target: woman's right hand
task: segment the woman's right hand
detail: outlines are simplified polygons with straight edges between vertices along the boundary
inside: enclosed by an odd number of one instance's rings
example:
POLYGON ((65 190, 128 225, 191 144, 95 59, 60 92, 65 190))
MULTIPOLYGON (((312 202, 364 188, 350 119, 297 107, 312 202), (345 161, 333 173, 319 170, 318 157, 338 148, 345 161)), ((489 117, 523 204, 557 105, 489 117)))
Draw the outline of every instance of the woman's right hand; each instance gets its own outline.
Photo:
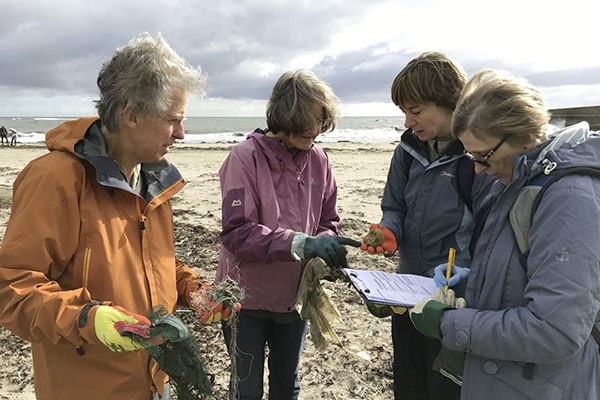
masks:
POLYGON ((384 226, 379 224, 371 224, 369 231, 365 236, 360 247, 361 250, 366 251, 370 254, 392 255, 397 249, 397 244, 395 234, 390 230, 384 226))
POLYGON ((324 260, 329 267, 336 268, 347 268, 346 252, 345 245, 348 245, 353 247, 357 247, 361 244, 354 240, 348 238, 337 236, 324 235, 320 236, 308 236, 305 241, 303 251, 304 255, 304 259, 310 259, 315 257, 319 257, 324 260))
POLYGON ((434 281, 437 288, 444 288, 447 284, 449 287, 453 287, 463 281, 467 279, 471 268, 457 266, 455 265, 452 267, 450 279, 446 280, 447 263, 443 263, 435 267, 434 272, 434 281))

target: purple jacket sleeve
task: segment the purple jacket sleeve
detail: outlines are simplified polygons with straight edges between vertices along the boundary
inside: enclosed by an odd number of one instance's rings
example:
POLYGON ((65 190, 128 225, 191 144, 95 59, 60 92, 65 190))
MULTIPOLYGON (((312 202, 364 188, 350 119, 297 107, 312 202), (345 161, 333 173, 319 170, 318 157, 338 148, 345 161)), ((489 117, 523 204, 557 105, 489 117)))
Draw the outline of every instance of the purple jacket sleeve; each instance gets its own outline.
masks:
POLYGON ((327 160, 327 179, 325 187, 322 212, 316 236, 325 235, 337 235, 338 233, 339 220, 340 220, 337 209, 337 185, 330 166, 329 160, 327 160))
POLYGON ((269 263, 280 261, 293 261, 290 250, 295 231, 265 224, 259 222, 259 212, 260 201, 257 185, 257 160, 246 152, 239 151, 239 146, 234 148, 223 164, 220 170, 220 175, 222 198, 222 226, 221 241, 223 246, 238 257, 254 262, 269 263))

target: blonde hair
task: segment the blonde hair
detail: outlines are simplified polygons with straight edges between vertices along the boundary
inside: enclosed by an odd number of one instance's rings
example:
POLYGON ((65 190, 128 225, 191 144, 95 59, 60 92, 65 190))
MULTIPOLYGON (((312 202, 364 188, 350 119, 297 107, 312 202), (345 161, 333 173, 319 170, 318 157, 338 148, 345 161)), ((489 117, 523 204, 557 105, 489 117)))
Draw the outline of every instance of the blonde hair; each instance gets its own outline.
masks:
POLYGON ((330 130, 334 130, 339 118, 338 99, 328 85, 316 77, 310 70, 298 70, 293 72, 285 72, 276 83, 273 89, 268 103, 266 112, 268 129, 272 132, 282 132, 287 135, 299 135, 314 126, 317 121, 321 121, 321 133, 330 130))
POLYGON ((408 104, 413 105, 431 103, 449 110, 453 111, 463 88, 467 80, 465 71, 447 55, 437 52, 426 52, 411 60, 396 77, 391 88, 391 96, 393 103, 402 108, 408 104))
POLYGON ((475 74, 467 84, 458 102, 453 118, 452 127, 453 134, 456 138, 468 130, 476 137, 491 136, 500 139, 507 138, 507 142, 517 146, 541 142, 547 139, 547 127, 550 117, 544 100, 540 92, 528 82, 505 71, 498 71, 490 69, 484 69, 475 74))

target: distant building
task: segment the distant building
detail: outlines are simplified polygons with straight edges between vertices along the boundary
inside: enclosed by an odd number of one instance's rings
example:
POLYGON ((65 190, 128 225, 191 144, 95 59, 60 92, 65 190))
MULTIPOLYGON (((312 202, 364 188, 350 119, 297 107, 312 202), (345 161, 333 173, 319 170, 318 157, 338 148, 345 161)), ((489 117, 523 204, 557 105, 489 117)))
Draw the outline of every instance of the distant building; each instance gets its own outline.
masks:
POLYGON ((582 121, 586 121, 589 123, 592 130, 600 130, 600 106, 587 106, 585 107, 566 108, 549 110, 551 114, 551 123, 560 126, 568 126, 582 121))

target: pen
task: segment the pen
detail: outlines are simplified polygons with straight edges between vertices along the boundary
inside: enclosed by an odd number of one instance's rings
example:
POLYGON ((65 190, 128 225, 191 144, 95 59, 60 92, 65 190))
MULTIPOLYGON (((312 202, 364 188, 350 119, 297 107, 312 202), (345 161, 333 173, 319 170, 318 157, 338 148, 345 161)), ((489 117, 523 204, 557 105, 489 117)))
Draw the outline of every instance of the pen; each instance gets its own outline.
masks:
MULTIPOLYGON (((447 266, 446 274, 446 278, 447 282, 450 279, 451 275, 452 266, 454 265, 455 254, 455 250, 454 248, 450 248, 449 250, 447 266)), ((446 284, 444 289, 444 293, 446 294, 448 290, 448 284, 446 284)))

